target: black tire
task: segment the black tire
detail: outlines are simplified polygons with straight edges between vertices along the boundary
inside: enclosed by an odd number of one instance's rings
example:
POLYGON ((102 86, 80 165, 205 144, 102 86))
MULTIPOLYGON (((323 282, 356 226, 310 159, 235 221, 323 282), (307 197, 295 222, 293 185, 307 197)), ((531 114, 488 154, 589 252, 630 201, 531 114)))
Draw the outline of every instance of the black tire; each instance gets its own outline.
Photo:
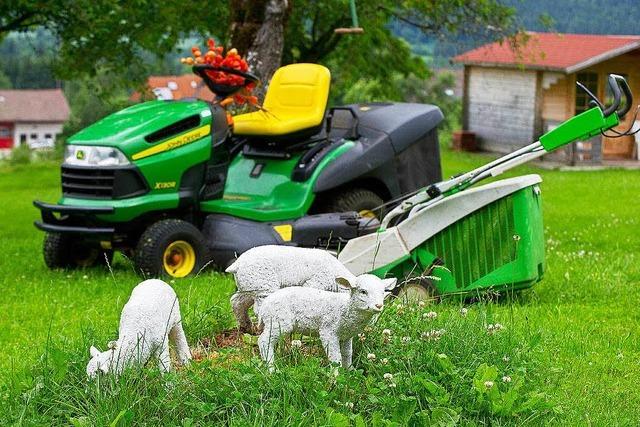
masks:
POLYGON ((111 263, 113 259, 113 250, 108 250, 102 249, 96 242, 86 242, 79 238, 69 235, 54 233, 46 233, 44 239, 43 252, 45 263, 50 269, 63 268, 75 269, 76 268, 85 268, 97 266, 103 266, 111 263))
POLYGON ((332 192, 324 195, 318 207, 318 211, 326 213, 335 212, 347 212, 354 211, 359 213, 363 216, 369 216, 373 215, 380 220, 382 214, 379 210, 373 211, 385 202, 382 198, 372 191, 363 188, 355 187, 332 192))
POLYGON ((193 225, 185 221, 177 219, 165 219, 157 222, 148 227, 139 239, 135 252, 134 262, 137 270, 145 278, 157 277, 184 277, 199 272, 208 261, 208 250, 202 233, 193 225), (181 245, 176 247, 177 255, 170 249, 176 245, 181 245), (193 254, 188 254, 191 247, 193 254), (181 259, 175 262, 176 256, 181 259), (180 251, 187 251, 181 255, 180 251), (185 242, 187 246, 181 247, 185 242), (193 259, 193 264, 188 260, 193 259))

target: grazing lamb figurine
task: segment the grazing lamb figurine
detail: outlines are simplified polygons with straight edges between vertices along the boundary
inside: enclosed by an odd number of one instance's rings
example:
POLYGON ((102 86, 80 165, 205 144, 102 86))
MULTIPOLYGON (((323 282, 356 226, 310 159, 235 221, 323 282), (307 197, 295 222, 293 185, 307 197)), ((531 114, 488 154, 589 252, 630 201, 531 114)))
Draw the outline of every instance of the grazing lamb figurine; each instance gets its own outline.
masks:
POLYGON ((253 248, 242 254, 226 271, 235 275, 237 290, 231 297, 231 302, 240 330, 248 332, 254 329, 248 314, 249 308, 253 305, 257 315, 263 300, 271 293, 282 288, 294 286, 301 286, 336 292, 340 290, 336 283, 336 278, 342 277, 353 283, 356 277, 330 252, 319 249, 315 249, 273 245, 266 245, 253 248))
POLYGON ((119 340, 108 343, 109 350, 102 352, 92 346, 90 350, 91 358, 87 366, 87 375, 94 378, 98 372, 107 373, 112 372, 118 375, 127 367, 134 365, 144 365, 153 357, 157 357, 160 370, 167 373, 171 367, 168 342, 169 336, 175 343, 179 362, 184 365, 190 361, 191 355, 182 326, 179 304, 176 293, 167 283, 156 279, 144 280, 134 288, 130 298, 122 310, 119 328, 119 340))
POLYGON ((386 290, 391 280, 394 286, 396 279, 383 280, 373 275, 363 273, 354 280, 344 277, 335 278, 335 282, 349 289, 351 293, 339 293, 304 287, 293 287, 277 290, 264 299, 259 315, 260 322, 264 329, 259 338, 258 343, 261 356, 272 370, 275 346, 280 336, 294 332, 318 335, 330 361, 341 364, 345 368, 352 366, 352 338, 362 331, 375 315, 382 311, 386 290))

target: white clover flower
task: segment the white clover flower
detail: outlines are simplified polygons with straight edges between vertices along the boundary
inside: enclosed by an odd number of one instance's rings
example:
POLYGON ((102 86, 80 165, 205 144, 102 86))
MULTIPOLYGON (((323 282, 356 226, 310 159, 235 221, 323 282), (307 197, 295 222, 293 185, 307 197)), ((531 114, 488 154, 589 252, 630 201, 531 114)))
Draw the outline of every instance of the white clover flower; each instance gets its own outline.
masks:
POLYGON ((423 301, 419 301, 418 304, 419 307, 423 307, 425 306, 425 302, 423 301))
POLYGON ((381 362, 383 365, 387 365, 389 361, 387 358, 383 358, 381 361, 381 362))
POLYGON ((484 386, 488 389, 492 388, 494 386, 494 382, 492 381, 485 381, 484 384, 484 386))
POLYGON ((396 384, 395 382, 391 382, 389 385, 389 387, 394 388, 396 388, 396 384))
POLYGON ((504 355, 502 359, 504 362, 508 362, 510 361, 510 357, 506 355, 505 356, 504 355))
POLYGON ((443 334, 445 333, 445 329, 440 329, 438 330, 431 330, 427 332, 422 333, 421 336, 423 339, 436 341, 440 339, 443 334))
POLYGON ((367 359, 372 361, 376 359, 376 355, 373 353, 368 353, 367 355, 367 359))
POLYGON ((504 327, 502 324, 498 323, 494 324, 489 324, 487 327, 487 333, 490 335, 494 334, 504 329, 504 327))
POLYGON ((437 357, 440 359, 447 359, 448 356, 447 355, 443 353, 439 353, 438 355, 437 353, 437 357))
POLYGON ((460 309, 460 315, 463 317, 467 317, 468 313, 468 309, 464 307, 460 309))
POLYGON ((393 378, 393 374, 387 372, 387 374, 386 372, 383 376, 383 378, 386 380, 392 380, 393 378))
POLYGON ((296 348, 301 348, 302 346, 302 341, 297 339, 291 341, 291 347, 296 348))
POLYGON ((438 317, 438 316, 437 312, 431 311, 423 314, 423 318, 430 319, 434 319, 438 317))
POLYGON ((382 332, 383 335, 388 337, 388 335, 389 337, 392 333, 390 329, 384 329, 382 332))
POLYGON ((408 336, 404 336, 403 338, 402 336, 402 343, 404 344, 408 344, 411 340, 412 339, 408 336))
POLYGON ((346 402, 345 401, 344 406, 349 409, 353 409, 354 405, 354 403, 352 402, 346 402))
POLYGON ((88 275, 83 275, 83 279, 88 279, 89 278, 88 275))
POLYGON ((502 381, 505 383, 510 383, 512 380, 513 379, 509 376, 506 375, 502 377, 502 381))
POLYGON ((360 333, 359 335, 358 333, 358 337, 361 342, 364 342, 366 339, 366 337, 364 333, 360 333))

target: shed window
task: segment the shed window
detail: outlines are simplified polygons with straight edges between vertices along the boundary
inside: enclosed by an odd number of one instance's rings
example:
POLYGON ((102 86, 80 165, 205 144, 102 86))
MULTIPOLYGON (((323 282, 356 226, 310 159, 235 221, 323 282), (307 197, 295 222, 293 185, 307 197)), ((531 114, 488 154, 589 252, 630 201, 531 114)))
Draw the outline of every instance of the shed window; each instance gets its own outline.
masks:
POLYGON ((26 143, 27 139, 27 135, 25 134, 20 134, 20 143, 26 143))
MULTIPOLYGON (((577 81, 581 83, 595 95, 598 96, 598 74, 591 72, 584 72, 582 73, 578 73, 576 77, 577 81)), ((582 113, 590 108, 589 104, 590 100, 589 96, 585 92, 578 88, 576 92, 575 106, 576 114, 582 113)))
POLYGON ((31 134, 30 135, 30 139, 34 140, 37 139, 37 134, 33 133, 31 134))

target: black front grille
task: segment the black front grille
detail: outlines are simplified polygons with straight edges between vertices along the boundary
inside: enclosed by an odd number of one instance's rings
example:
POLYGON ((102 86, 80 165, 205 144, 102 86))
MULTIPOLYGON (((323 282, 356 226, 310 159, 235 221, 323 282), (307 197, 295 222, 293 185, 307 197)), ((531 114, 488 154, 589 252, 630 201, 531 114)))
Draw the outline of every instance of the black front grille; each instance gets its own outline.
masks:
POLYGON ((63 195, 71 197, 102 199, 117 199, 137 196, 147 192, 148 188, 144 180, 135 166, 115 167, 85 167, 69 166, 63 165, 61 169, 62 172, 61 177, 63 195))

